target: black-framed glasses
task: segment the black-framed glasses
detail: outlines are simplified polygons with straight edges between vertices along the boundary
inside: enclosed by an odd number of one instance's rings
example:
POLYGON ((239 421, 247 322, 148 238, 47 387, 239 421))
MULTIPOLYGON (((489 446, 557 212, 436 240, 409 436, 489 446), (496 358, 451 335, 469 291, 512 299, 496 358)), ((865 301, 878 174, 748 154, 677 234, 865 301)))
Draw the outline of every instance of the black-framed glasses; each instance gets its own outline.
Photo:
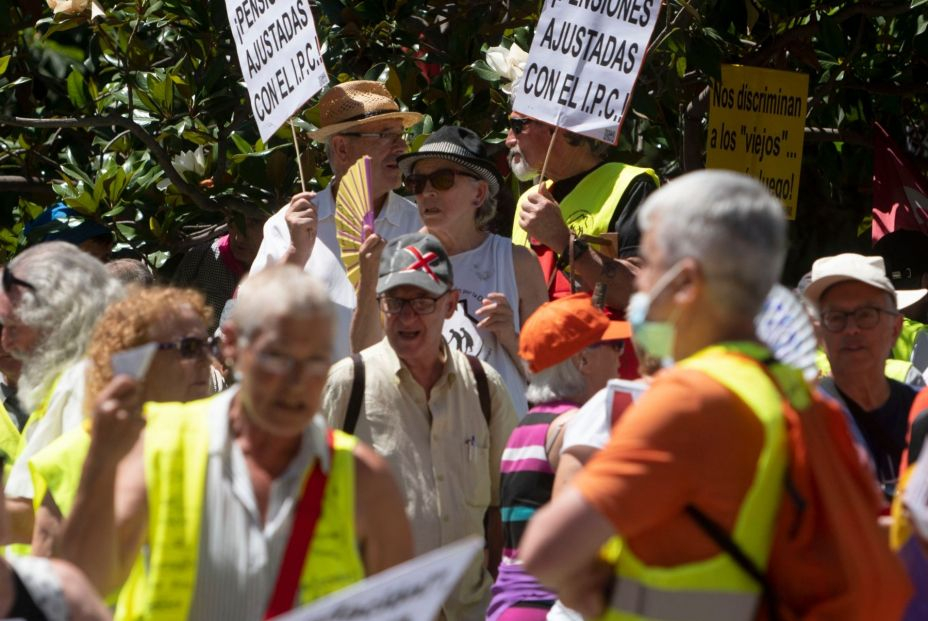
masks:
POLYGON ((370 138, 386 142, 392 142, 401 141, 405 143, 408 141, 409 135, 407 132, 385 131, 381 132, 341 132, 337 135, 352 137, 370 138))
POLYGON ((438 301, 442 296, 437 298, 425 297, 406 299, 386 296, 382 296, 378 298, 381 311, 389 315, 398 315, 402 313, 404 308, 408 305, 416 315, 426 315, 434 312, 438 301))
POLYGON ((403 183, 406 190, 411 193, 418 194, 424 192, 426 181, 436 190, 441 191, 446 191, 450 189, 454 186, 456 176, 463 176, 475 179, 481 179, 475 174, 446 168, 437 170, 427 174, 421 174, 415 173, 405 176, 403 183))
POLYGON ((527 125, 531 123, 535 122, 534 119, 522 117, 509 117, 509 124, 515 135, 518 135, 522 133, 527 125))
POLYGON ((868 330, 873 328, 879 323, 881 312, 893 316, 900 314, 897 311, 874 306, 863 306, 850 311, 844 311, 832 310, 823 312, 821 316, 821 324, 830 332, 837 333, 843 331, 847 326, 847 322, 849 317, 853 318, 854 324, 859 328, 863 330, 868 330))
POLYGON ((605 347, 609 347, 618 355, 622 355, 625 350, 625 341, 621 340, 608 340, 595 343, 589 347, 594 348, 605 347))
POLYGON ((2 287, 4 292, 7 293, 11 292, 13 288, 17 286, 25 288, 35 292, 37 287, 27 281, 26 281, 15 276, 9 267, 4 267, 2 275, 2 287))
POLYGON ((215 355, 218 344, 216 337, 201 338, 199 337, 185 337, 173 342, 158 343, 158 350, 177 350, 181 358, 190 359, 198 357, 202 355, 215 355))

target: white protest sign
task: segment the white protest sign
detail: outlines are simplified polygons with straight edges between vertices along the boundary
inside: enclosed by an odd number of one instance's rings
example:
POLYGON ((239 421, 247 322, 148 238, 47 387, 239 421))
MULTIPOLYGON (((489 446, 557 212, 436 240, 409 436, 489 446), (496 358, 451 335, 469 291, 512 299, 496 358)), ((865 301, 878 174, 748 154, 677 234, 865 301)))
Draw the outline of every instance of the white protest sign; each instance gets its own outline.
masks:
POLYGON ((434 621, 441 606, 474 558, 483 548, 483 540, 475 535, 421 556, 371 577, 306 606, 274 618, 278 621, 434 621))
POLYGON ((236 46, 240 67, 246 83, 249 98, 262 140, 266 142, 306 101, 329 82, 323 62, 309 0, 226 0, 226 7, 236 46))
POLYGON ((619 130, 652 33, 658 20, 662 0, 546 0, 535 33, 524 73, 514 88, 513 111, 612 144, 618 141, 619 130))

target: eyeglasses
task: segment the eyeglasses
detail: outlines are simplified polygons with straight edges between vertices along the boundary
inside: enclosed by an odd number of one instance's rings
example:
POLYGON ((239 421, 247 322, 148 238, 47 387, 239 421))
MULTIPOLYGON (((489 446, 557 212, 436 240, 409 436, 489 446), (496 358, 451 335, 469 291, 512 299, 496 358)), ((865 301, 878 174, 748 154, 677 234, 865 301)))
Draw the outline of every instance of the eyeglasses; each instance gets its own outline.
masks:
POLYGON ((215 355, 217 348, 217 339, 214 337, 205 338, 193 337, 186 337, 174 342, 158 343, 158 350, 177 350, 181 358, 186 359, 190 359, 209 354, 215 355))
POLYGON ((893 316, 900 314, 896 311, 872 306, 863 306, 851 311, 841 311, 833 310, 822 313, 821 320, 822 325, 829 331, 835 333, 843 331, 847 326, 848 317, 852 317, 855 325, 862 330, 866 330, 874 328, 879 322, 881 312, 893 316))
POLYGON ((2 279, 2 288, 5 293, 9 293, 16 286, 22 287, 30 290, 34 292, 36 291, 36 287, 32 284, 15 276, 9 267, 3 268, 2 279))
POLYGON ((257 365, 264 371, 271 374, 281 376, 288 376, 293 373, 294 369, 299 369, 300 375, 307 373, 313 376, 321 376, 327 374, 331 364, 329 358, 314 358, 299 360, 287 355, 269 352, 256 352, 255 357, 257 365))
POLYGON ((438 301, 444 294, 438 298, 422 297, 410 299, 406 299, 384 296, 378 298, 381 311, 389 315, 398 315, 402 313, 404 308, 408 305, 416 315, 426 315, 434 312, 438 301))
POLYGON ((389 143, 400 141, 407 143, 409 136, 409 134, 405 132, 388 132, 342 132, 337 135, 352 137, 370 138, 389 143))
POLYGON ((535 122, 534 119, 527 118, 521 117, 509 117, 509 123, 512 130, 515 135, 520 135, 528 124, 535 122))
POLYGON ((609 340, 597 342, 590 346, 592 348, 606 347, 610 347, 617 355, 623 355, 625 348, 625 342, 621 340, 609 340))
POLYGON ((481 179, 477 175, 470 173, 448 169, 440 169, 428 174, 411 174, 404 177, 404 186, 407 191, 414 194, 421 194, 424 190, 427 181, 435 190, 442 191, 446 191, 450 189, 454 186, 456 176, 462 176, 469 177, 473 179, 481 179))

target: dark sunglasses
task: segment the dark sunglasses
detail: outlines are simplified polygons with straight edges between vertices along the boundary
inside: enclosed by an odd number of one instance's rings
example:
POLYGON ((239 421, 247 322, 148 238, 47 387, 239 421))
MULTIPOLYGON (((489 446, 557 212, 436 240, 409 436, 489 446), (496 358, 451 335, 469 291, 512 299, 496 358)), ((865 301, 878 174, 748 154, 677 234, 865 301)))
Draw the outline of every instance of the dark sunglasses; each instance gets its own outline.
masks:
POLYGON ((428 174, 409 174, 404 179, 404 186, 407 191, 414 194, 421 194, 424 190, 427 181, 435 190, 442 191, 446 191, 450 189, 454 186, 456 176, 464 176, 479 180, 481 178, 474 174, 450 169, 440 169, 428 174))
POLYGON ((218 344, 216 337, 210 337, 205 339, 197 337, 185 337, 177 341, 165 343, 158 343, 158 350, 177 350, 181 358, 188 359, 195 358, 202 355, 210 354, 215 355, 218 344))
POLYGON ((525 118, 509 117, 509 124, 515 135, 518 135, 522 133, 527 125, 535 121, 529 118, 525 118))
POLYGON ((35 286, 30 283, 15 276, 9 267, 3 268, 2 279, 2 288, 5 293, 10 293, 14 287, 19 286, 35 292, 36 290, 35 286))

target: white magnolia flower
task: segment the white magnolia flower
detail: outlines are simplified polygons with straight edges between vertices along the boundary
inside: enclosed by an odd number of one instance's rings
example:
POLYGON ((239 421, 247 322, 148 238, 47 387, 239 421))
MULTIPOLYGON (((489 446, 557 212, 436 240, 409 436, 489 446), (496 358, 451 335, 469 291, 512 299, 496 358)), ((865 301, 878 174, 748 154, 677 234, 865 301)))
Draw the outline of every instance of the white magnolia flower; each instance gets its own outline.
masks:
MULTIPOLYGON (((183 151, 172 159, 172 164, 179 174, 183 177, 187 178, 187 172, 192 173, 193 177, 201 178, 205 176, 207 171, 207 158, 205 149, 202 145, 193 150, 183 151)), ((171 185, 171 181, 166 177, 157 184, 158 189, 164 190, 171 185)))
POLYGON ((499 46, 488 48, 485 57, 486 62, 493 71, 497 73, 504 84, 501 85, 502 90, 508 94, 511 92, 512 86, 521 78, 529 54, 522 49, 514 42, 510 48, 499 46))
POLYGON ((64 13, 76 15, 85 12, 90 6, 90 0, 46 0, 48 5, 52 10, 54 14, 64 13))

